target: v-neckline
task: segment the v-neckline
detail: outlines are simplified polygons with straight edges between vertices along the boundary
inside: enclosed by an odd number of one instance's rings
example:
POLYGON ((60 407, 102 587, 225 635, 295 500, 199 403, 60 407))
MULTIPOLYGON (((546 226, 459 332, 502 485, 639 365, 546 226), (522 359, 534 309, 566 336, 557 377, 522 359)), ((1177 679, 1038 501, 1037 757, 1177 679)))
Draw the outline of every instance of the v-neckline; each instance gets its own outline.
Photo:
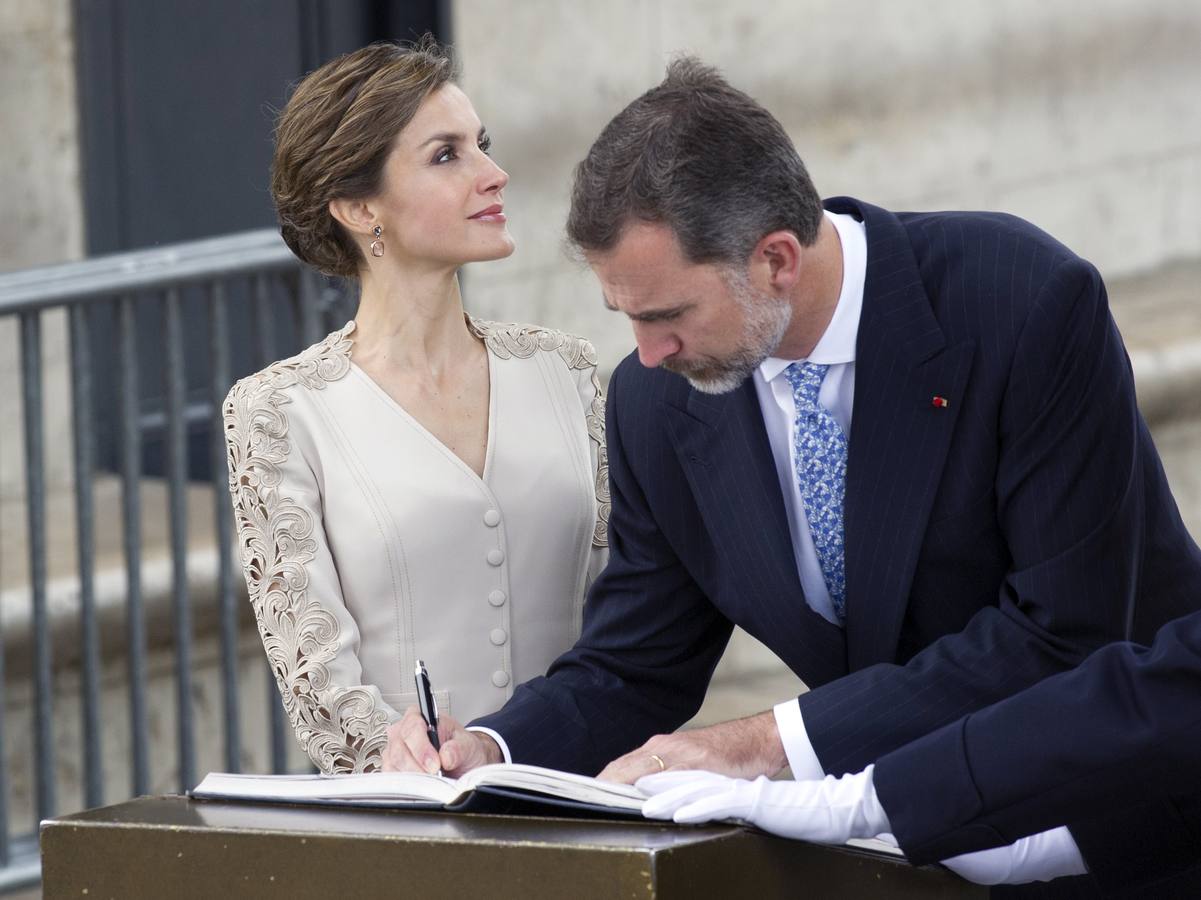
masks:
MULTIPOLYGON (((473 480, 487 486, 493 457, 495 435, 496 403, 495 367, 493 363, 493 355, 487 342, 477 331, 472 321, 468 316, 467 323, 473 337, 481 337, 488 369, 488 405, 487 428, 483 473, 478 473, 413 415, 360 366, 353 359, 353 338, 348 356, 350 366, 391 408, 473 480)), ((347 335, 353 334, 353 328, 347 335)))

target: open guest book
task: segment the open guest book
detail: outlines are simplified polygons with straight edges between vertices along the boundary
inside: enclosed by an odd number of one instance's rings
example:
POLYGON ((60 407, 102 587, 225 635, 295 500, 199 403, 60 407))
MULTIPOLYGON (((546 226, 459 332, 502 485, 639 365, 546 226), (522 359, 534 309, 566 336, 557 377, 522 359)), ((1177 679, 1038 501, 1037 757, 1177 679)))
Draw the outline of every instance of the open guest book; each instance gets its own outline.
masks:
POLYGON ((538 811, 532 807, 559 807, 558 814, 571 810, 587 815, 603 814, 639 818, 645 795, 632 786, 602 781, 591 777, 529 765, 500 763, 480 767, 457 779, 422 773, 372 773, 348 775, 265 775, 210 773, 189 793, 195 799, 271 802, 505 813, 538 811))
MULTIPOLYGON (((349 775, 268 775, 209 773, 188 795, 201 800, 268 802, 347 806, 553 816, 642 818, 641 807, 647 796, 633 786, 531 765, 502 763, 476 768, 459 779, 420 773, 373 773, 349 775)), ((848 846, 896 857, 904 856, 894 845, 875 839, 851 839, 848 846)))

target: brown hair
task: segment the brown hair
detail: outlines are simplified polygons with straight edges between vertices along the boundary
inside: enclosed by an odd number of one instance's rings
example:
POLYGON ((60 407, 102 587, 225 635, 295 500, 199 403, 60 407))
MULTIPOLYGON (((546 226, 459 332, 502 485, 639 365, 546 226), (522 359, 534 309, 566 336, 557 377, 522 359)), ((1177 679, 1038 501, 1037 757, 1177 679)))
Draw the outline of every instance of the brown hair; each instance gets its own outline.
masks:
POLYGON ((447 50, 428 34, 415 44, 375 43, 329 61, 299 82, 276 123, 274 156, 271 169, 271 189, 283 237, 288 246, 304 262, 329 275, 356 276, 363 259, 360 249, 327 210, 330 199, 363 199, 380 193, 384 163, 397 135, 431 93, 457 77, 457 69, 447 50))
POLYGON ((815 242, 822 217, 822 203, 802 161, 782 125, 750 96, 732 87, 717 70, 690 56, 672 61, 662 82, 633 101, 607 125, 576 169, 567 228, 568 240, 580 250, 602 252, 612 249, 630 219, 668 224, 691 263, 745 264, 758 239, 775 230, 792 230, 804 246, 815 242))

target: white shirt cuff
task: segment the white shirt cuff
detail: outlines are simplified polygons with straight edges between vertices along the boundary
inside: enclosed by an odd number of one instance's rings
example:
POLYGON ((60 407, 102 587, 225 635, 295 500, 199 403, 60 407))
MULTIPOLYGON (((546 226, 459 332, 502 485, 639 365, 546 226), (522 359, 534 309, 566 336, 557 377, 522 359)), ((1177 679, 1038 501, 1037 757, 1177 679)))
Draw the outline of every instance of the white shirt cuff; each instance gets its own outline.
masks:
POLYGON ((1066 825, 1023 838, 1009 845, 988 850, 965 854, 942 861, 943 865, 970 881, 980 884, 1022 884, 1037 881, 1048 881, 1060 877, 1084 874, 1088 871, 1077 845, 1066 825))
POLYGON ((794 780, 819 780, 825 777, 825 772, 818 759, 808 736, 796 697, 775 706, 773 710, 777 727, 794 780))
POLYGON ((1014 882, 1047 881, 1060 877, 1085 874, 1087 869, 1077 844, 1066 825, 1029 837, 1032 844, 1027 854, 1015 865, 1014 882))
POLYGON ((496 743, 500 749, 505 763, 512 763, 511 754, 504 739, 495 731, 491 728, 480 726, 471 726, 465 730, 479 732, 485 734, 492 738, 496 743))

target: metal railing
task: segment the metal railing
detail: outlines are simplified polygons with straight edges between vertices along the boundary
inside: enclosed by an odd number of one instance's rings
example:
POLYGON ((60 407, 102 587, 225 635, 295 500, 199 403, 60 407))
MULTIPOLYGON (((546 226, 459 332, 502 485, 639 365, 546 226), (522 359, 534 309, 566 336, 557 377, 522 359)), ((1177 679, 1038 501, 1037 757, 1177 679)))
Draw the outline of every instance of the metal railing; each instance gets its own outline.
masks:
MULTIPOLYGON (((5 647, 28 653, 33 713, 31 764, 35 782, 32 832, 12 827, 10 767, 0 765, 0 891, 37 881, 36 823, 61 812, 56 781, 54 632, 65 611, 49 601, 47 584, 46 362, 43 358, 43 318, 65 310, 69 349, 63 362, 69 370, 76 565, 72 631, 77 630, 80 709, 79 771, 85 807, 125 798, 107 796, 102 756, 101 641, 96 589, 96 518, 94 483, 101 455, 119 484, 125 586, 122 625, 127 685, 130 796, 146 793, 150 789, 151 749, 147 697, 147 612, 143 590, 142 487, 148 469, 147 444, 158 443, 167 497, 170 570, 170 650, 174 656, 175 749, 178 789, 190 789, 197 776, 192 687, 194 607, 188 574, 189 534, 188 492, 200 477, 212 484, 214 539, 218 558, 214 587, 223 703, 223 762, 228 771, 239 771, 242 746, 238 654, 240 590, 232 552, 233 537, 220 406, 234 379, 299 350, 345 322, 352 304, 345 293, 299 265, 273 230, 262 230, 0 275, 0 328, 17 321, 24 489, 24 505, 28 581, 3 594, 9 603, 25 589, 29 609, 27 633, 0 634, 0 694, 8 698, 5 647)), ((290 740, 274 681, 268 672, 271 767, 283 772, 290 740)), ((0 761, 16 753, 7 743, 18 739, 0 711, 0 761)), ((18 446, 9 439, 5 454, 18 446)))

